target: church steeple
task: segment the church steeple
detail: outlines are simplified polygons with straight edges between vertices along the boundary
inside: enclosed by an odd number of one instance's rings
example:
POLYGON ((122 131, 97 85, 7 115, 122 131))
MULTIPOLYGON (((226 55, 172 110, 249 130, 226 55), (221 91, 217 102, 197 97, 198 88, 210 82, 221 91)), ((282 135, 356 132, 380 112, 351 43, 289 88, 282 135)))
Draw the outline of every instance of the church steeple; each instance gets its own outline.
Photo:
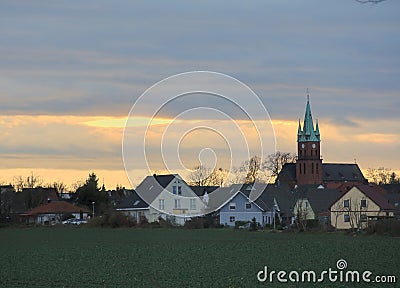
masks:
POLYGON ((313 120, 311 110, 309 99, 309 94, 307 90, 307 101, 305 114, 304 118, 303 129, 301 129, 301 126, 299 122, 298 137, 297 141, 300 142, 318 142, 320 141, 320 137, 318 123, 317 123, 315 131, 314 128, 313 120))
POLYGON ((299 119, 299 122, 297 135, 298 149, 298 155, 296 163, 296 179, 298 185, 311 184, 322 184, 322 160, 320 156, 320 134, 318 122, 316 120, 316 125, 314 130, 314 126, 309 99, 309 93, 307 88, 307 101, 305 114, 304 118, 303 127, 302 127, 299 119))

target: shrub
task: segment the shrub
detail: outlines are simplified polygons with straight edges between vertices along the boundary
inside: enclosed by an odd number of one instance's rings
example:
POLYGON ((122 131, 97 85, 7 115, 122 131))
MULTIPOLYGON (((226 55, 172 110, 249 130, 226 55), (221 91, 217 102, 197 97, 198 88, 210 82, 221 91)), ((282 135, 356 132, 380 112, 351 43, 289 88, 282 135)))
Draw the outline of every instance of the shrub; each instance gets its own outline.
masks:
POLYGON ((196 229, 205 228, 205 226, 206 222, 204 218, 199 217, 195 217, 190 220, 186 221, 184 225, 184 228, 191 229, 196 229))
POLYGON ((242 226, 249 222, 250 221, 235 221, 235 227, 233 228, 237 229, 240 227, 238 226, 242 226))
POLYGON ((98 217, 93 218, 88 222, 88 226, 91 227, 109 227, 113 228, 126 227, 130 227, 135 226, 136 223, 133 221, 128 217, 122 213, 114 211, 98 217))
POLYGON ((257 231, 258 229, 258 224, 255 217, 253 217, 250 225, 250 230, 253 231, 257 231))
POLYGON ((388 220, 385 220, 371 221, 366 229, 366 233, 369 234, 385 235, 396 236, 400 236, 400 221, 392 219, 388 220))

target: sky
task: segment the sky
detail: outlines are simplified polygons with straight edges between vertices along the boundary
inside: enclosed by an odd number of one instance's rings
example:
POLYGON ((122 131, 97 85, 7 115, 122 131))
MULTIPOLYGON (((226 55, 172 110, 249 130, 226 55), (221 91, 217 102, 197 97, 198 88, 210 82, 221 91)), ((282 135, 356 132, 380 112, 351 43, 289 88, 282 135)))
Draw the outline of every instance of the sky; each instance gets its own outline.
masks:
MULTIPOLYGON (((110 190, 118 184, 128 187, 135 186, 151 171, 163 171, 164 167, 158 165, 156 154, 162 143, 171 151, 179 146, 181 161, 186 168, 196 166, 202 157, 211 165, 216 154, 220 166, 240 163, 247 158, 244 147, 252 149, 260 142, 251 125, 258 121, 271 120, 272 128, 260 137, 268 138, 268 149, 295 152, 298 120, 303 120, 308 87, 313 117, 319 121, 323 162, 358 163, 362 169, 384 167, 399 171, 400 109, 400 1, 388 0, 378 4, 361 4, 351 0, 329 1, 312 0, 284 1, 173 1, 83 1, 0 1, 0 183, 11 183, 14 176, 28 176, 32 171, 48 182, 61 180, 68 184, 85 179, 90 172, 95 172, 110 190), (199 94, 178 98, 164 106, 157 94, 145 93, 153 85, 176 74, 192 71, 213 71, 233 77, 248 86, 260 99, 262 103, 249 96, 241 95, 246 110, 256 111, 262 104, 269 113, 252 115, 252 121, 247 122, 243 111, 228 101, 212 95, 199 94), (144 127, 151 118, 152 124, 146 139, 150 167, 130 156, 130 183, 125 172, 122 151, 123 135, 131 135, 132 151, 141 153, 144 127), (124 127, 133 106, 139 99, 143 99, 142 106, 131 115, 129 133, 124 134, 124 127), (216 131, 199 129, 186 133, 195 126, 216 127, 216 131), (197 107, 212 107, 213 111, 193 111, 197 107), (229 158, 231 150, 237 152, 232 162, 229 158), (169 131, 165 139, 160 137, 169 131), (155 111, 157 105, 163 109, 155 111)), ((174 162, 175 153, 167 153, 168 161, 174 162)), ((174 165, 171 172, 179 172, 174 165)))

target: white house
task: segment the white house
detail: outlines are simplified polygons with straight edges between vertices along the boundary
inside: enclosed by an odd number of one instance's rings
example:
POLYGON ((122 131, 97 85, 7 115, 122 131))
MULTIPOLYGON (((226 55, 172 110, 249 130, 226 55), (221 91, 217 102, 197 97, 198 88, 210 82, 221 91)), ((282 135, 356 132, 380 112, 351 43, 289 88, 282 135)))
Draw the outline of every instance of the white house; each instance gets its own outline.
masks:
POLYGON ((147 176, 136 189, 132 196, 127 199, 117 206, 116 210, 121 211, 134 218, 139 222, 141 217, 145 217, 149 222, 153 222, 157 220, 161 217, 165 219, 168 217, 172 218, 175 223, 179 225, 183 225, 187 219, 196 216, 203 215, 206 207, 206 205, 203 201, 187 184, 179 175, 159 175, 147 176))

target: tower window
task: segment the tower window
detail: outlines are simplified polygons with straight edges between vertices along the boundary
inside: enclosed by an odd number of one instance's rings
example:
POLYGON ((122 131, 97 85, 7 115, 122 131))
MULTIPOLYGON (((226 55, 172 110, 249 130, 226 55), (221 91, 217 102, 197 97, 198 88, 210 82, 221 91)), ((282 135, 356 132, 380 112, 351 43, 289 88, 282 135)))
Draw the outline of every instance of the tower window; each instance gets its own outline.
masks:
POLYGON ((311 173, 314 174, 314 163, 311 163, 311 173))
POLYGON ((306 174, 306 163, 303 163, 303 174, 306 174))
POLYGON ((299 173, 302 174, 302 166, 300 162, 299 167, 299 173))
POLYGON ((316 163, 316 174, 319 174, 319 165, 320 164, 316 163))

